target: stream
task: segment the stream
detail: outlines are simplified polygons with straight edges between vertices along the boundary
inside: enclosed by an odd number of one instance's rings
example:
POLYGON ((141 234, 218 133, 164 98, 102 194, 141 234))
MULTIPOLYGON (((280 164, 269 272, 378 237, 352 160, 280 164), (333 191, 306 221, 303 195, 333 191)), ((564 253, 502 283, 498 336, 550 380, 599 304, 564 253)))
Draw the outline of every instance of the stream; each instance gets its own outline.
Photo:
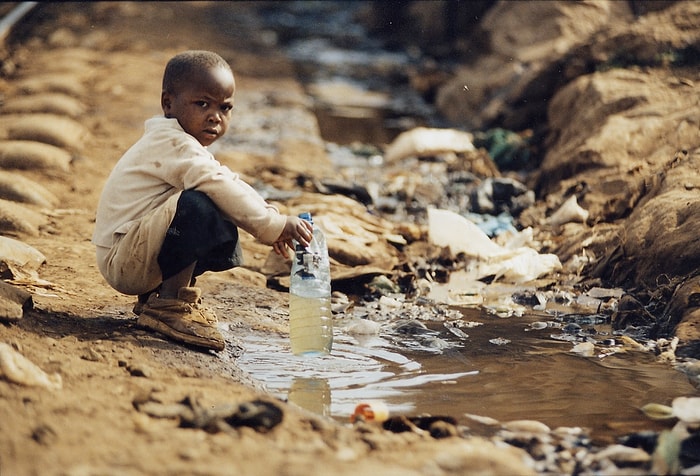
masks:
MULTIPOLYGON (((333 353, 323 357, 293 357, 286 336, 253 333, 240 337, 245 349, 237 364, 265 385, 271 394, 313 412, 347 423, 359 402, 378 399, 386 404, 391 415, 416 415, 451 416, 477 433, 488 434, 490 428, 476 424, 467 415, 478 415, 502 421, 529 419, 541 421, 553 428, 562 426, 587 428, 596 440, 609 443, 619 436, 642 430, 659 430, 666 427, 644 415, 639 408, 648 403, 670 404, 674 397, 698 393, 685 374, 659 361, 653 352, 629 349, 601 316, 579 314, 565 307, 546 313, 530 310, 505 319, 475 308, 458 308, 449 320, 439 321, 426 317, 401 328, 396 321, 382 322, 375 332, 357 333, 349 326, 352 316, 336 314, 333 353), (595 342, 594 355, 572 351, 577 343, 595 342)), ((307 92, 314 98, 321 133, 336 167, 345 167, 344 176, 363 176, 369 157, 353 155, 359 142, 374 148, 391 140, 400 129, 427 123, 437 128, 441 121, 411 88, 388 82, 387 76, 397 77, 414 59, 407 53, 384 50, 352 20, 352 12, 362 2, 351 2, 339 9, 316 2, 290 2, 288 8, 269 10, 265 25, 285 41, 281 45, 298 67, 307 92), (339 84, 350 87, 357 102, 350 107, 330 107, 323 94, 339 84)), ((232 137, 245 137, 247 147, 254 143, 255 127, 239 123, 232 137)), ((253 116, 244 96, 236 102, 242 118, 253 116)), ((225 147, 242 147, 234 141, 223 142, 225 147)), ((381 160, 370 165, 381 171, 381 160)))
MULTIPOLYGON (((552 338, 552 328, 533 330, 532 324, 541 321, 539 314, 503 319, 490 316, 478 310, 465 310, 464 317, 472 324, 467 339, 458 339, 441 324, 432 326, 431 336, 452 344, 443 349, 422 348, 395 333, 355 336, 347 335, 342 327, 336 329, 332 355, 321 357, 297 357, 292 355, 287 338, 279 335, 253 334, 241 337, 246 351, 238 361, 239 366, 265 384, 271 394, 313 412, 347 423, 360 401, 379 400, 387 406, 391 415, 415 415, 451 416, 467 427, 472 425, 466 414, 489 417, 501 421, 527 419, 538 420, 552 427, 580 427, 586 429, 596 441, 611 443, 616 437, 638 431, 664 428, 663 424, 650 420, 639 409, 650 402, 668 404, 677 396, 694 394, 695 390, 684 374, 657 360, 653 354, 643 351, 614 351, 621 348, 612 343, 610 353, 586 357, 571 352, 572 343, 552 338)), ((488 434, 488 428, 474 428, 475 433, 488 434)))

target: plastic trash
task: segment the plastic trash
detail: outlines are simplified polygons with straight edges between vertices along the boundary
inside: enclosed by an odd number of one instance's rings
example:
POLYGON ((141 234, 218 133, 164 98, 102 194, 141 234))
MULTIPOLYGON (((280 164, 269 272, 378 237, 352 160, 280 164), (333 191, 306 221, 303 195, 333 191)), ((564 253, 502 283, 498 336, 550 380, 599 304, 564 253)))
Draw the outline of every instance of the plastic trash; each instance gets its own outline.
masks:
POLYGON ((400 134, 387 148, 385 152, 385 160, 390 163, 395 162, 408 157, 419 157, 432 155, 449 152, 465 152, 475 150, 472 139, 473 137, 471 133, 452 129, 445 129, 418 127, 400 134))
POLYGON ((359 420, 369 422, 374 422, 381 423, 389 419, 389 410, 385 403, 378 401, 366 401, 358 404, 355 409, 353 414, 351 416, 351 423, 359 420))
POLYGON ((578 203, 575 195, 571 195, 547 220, 547 223, 554 226, 558 226, 567 223, 574 222, 585 223, 589 216, 589 212, 581 207, 578 203))
POLYGON ((492 241, 478 226, 468 219, 452 211, 432 208, 428 210, 429 238, 432 243, 438 246, 449 247, 451 253, 455 256, 461 253, 478 261, 478 271, 479 277, 490 276, 514 283, 522 283, 536 279, 541 276, 562 268, 558 256, 551 254, 540 254, 534 249, 523 244, 531 239, 532 230, 527 229, 514 236, 506 246, 502 246, 492 241))
POLYGON ((46 388, 52 390, 58 390, 62 388, 62 379, 60 374, 48 374, 31 361, 15 350, 9 345, 4 343, 0 343, 0 376, 13 383, 28 386, 46 388))

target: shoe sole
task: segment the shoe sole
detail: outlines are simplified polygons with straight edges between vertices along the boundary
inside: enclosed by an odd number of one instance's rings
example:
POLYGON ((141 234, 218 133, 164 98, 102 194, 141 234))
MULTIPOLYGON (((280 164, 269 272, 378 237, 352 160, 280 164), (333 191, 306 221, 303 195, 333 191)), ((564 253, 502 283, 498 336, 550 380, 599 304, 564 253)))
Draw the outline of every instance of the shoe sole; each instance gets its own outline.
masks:
POLYGON ((168 326, 162 322, 146 314, 140 314, 136 324, 143 328, 158 332, 177 341, 217 351, 222 351, 225 347, 225 343, 223 340, 219 341, 181 332, 168 326))

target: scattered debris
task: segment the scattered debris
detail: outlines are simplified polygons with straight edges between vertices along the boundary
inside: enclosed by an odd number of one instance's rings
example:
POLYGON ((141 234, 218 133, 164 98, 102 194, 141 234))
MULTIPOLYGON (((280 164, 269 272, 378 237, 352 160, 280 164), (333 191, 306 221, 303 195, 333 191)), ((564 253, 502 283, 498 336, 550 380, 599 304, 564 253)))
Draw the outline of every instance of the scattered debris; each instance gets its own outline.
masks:
POLYGON ((26 386, 41 387, 51 390, 60 390, 62 387, 62 379, 60 374, 48 374, 9 345, 4 343, 0 343, 0 376, 13 383, 26 386))
POLYGON ((447 152, 465 152, 475 150, 472 134, 462 131, 451 129, 442 129, 419 127, 402 133, 387 147, 384 157, 388 163, 393 163, 408 157, 421 157, 435 155, 447 152))
POLYGON ((210 433, 227 432, 239 427, 246 426, 263 433, 269 431, 279 424, 283 418, 283 411, 279 406, 269 401, 259 399, 235 405, 228 404, 212 407, 204 407, 193 398, 188 396, 178 403, 170 404, 165 404, 155 400, 149 395, 145 400, 135 399, 133 403, 136 409, 156 418, 178 418, 180 428, 191 428, 202 429, 210 433))
POLYGON ((589 216, 589 212, 581 207, 578 203, 575 195, 572 195, 547 219, 547 223, 553 226, 559 226, 571 222, 585 223, 589 216))

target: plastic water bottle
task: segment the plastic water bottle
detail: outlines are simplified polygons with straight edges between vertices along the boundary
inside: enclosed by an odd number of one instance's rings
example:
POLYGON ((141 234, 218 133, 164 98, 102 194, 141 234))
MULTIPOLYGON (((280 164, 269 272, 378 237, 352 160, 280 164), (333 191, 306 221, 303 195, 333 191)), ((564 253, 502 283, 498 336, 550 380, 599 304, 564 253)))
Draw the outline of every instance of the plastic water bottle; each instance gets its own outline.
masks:
MULTIPOLYGON (((295 254, 291 269, 290 296, 290 334, 291 348, 294 355, 301 355, 327 354, 331 352, 333 337, 332 317, 330 300, 331 290, 330 263, 325 238, 318 226, 314 225, 313 238, 306 248, 295 241, 295 254)), ((314 224, 310 213, 301 213, 299 217, 314 224)))

